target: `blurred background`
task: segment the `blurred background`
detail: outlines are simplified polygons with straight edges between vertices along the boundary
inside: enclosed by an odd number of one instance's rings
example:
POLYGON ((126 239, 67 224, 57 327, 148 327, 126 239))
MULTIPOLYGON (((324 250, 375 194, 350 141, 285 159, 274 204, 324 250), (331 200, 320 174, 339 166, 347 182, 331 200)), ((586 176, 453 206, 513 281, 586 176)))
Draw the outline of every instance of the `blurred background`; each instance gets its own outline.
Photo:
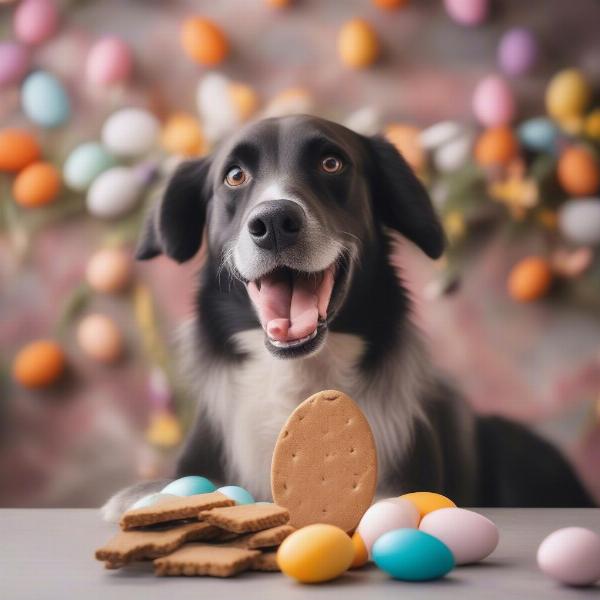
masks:
POLYGON ((528 423, 562 447, 600 501, 600 176, 598 156, 600 141, 600 3, 595 0, 524 2, 517 0, 20 0, 0 0, 0 506, 96 506, 117 489, 136 480, 168 474, 193 413, 193 402, 180 387, 170 342, 178 325, 191 315, 194 278, 200 259, 180 267, 163 258, 134 265, 131 254, 144 211, 180 159, 205 154, 222 137, 253 117, 301 112, 332 118, 364 134, 383 133, 397 146, 429 188, 451 242, 446 257, 434 264, 403 243, 396 258, 416 302, 416 318, 430 339, 434 359, 453 377, 479 412, 503 414, 528 423))

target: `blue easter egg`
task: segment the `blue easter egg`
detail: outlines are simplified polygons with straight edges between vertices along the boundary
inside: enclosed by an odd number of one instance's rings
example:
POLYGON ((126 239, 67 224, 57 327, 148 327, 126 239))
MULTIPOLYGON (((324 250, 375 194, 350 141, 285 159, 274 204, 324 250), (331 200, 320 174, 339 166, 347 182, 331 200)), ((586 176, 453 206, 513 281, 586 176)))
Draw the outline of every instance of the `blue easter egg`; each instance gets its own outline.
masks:
POLYGON ((77 146, 69 155, 63 166, 63 177, 65 182, 68 187, 76 191, 86 191, 96 177, 111 167, 115 166, 115 160, 101 144, 94 142, 89 142, 77 146))
POLYGON ((53 75, 44 71, 37 71, 28 76, 24 81, 21 91, 21 97, 22 109, 29 119, 41 127, 50 128, 58 126, 66 122, 70 115, 70 100, 62 83, 53 75))
POLYGON ((137 500, 129 509, 135 509, 139 508, 152 506, 173 498, 177 498, 178 496, 171 494, 158 493, 154 493, 143 497, 137 500))
POLYGON ((216 490, 216 486, 209 480, 200 476, 186 476, 170 483, 161 490, 161 493, 173 494, 177 496, 187 496, 212 492, 216 490))
POLYGON ((395 579, 410 581, 426 581, 440 578, 444 576, 454 568, 455 562, 452 553, 446 545, 438 539, 422 531, 414 529, 398 529, 386 533, 376 540, 372 548, 372 557, 376 565, 395 579))
POLYGON ((251 494, 245 489, 239 486, 223 486, 225 487, 218 488, 217 491, 223 494, 238 504, 251 504, 255 503, 255 500, 251 494))
POLYGON ((559 135, 559 131, 555 124, 550 119, 543 117, 539 117, 527 120, 520 125, 518 129, 518 137, 522 145, 529 150, 552 153, 555 151, 557 139, 559 135))

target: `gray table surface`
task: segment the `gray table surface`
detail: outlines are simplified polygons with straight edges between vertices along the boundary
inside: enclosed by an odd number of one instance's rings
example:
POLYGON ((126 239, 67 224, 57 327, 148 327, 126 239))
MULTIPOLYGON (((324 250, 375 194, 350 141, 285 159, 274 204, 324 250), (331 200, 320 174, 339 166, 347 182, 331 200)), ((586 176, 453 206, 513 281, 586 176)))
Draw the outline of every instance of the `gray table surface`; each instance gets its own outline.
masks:
POLYGON ((349 573, 332 583, 309 586, 298 584, 279 574, 248 573, 226 580, 208 578, 154 577, 150 562, 115 571, 107 571, 93 557, 94 551, 113 534, 117 527, 101 522, 98 511, 91 509, 2 509, 0 515, 0 600, 86 599, 101 598, 107 600, 168 598, 173 600, 234 598, 242 600, 281 600, 322 597, 367 600, 398 597, 403 600, 449 598, 462 600, 507 598, 551 600, 555 598, 600 598, 600 587, 573 589, 560 586, 543 575, 536 567, 535 554, 540 541, 556 528, 575 525, 588 527, 600 532, 600 509, 485 509, 479 510, 497 524, 501 533, 499 546, 489 558, 479 565, 457 568, 443 580, 427 583, 409 583, 393 581, 373 566, 349 573))

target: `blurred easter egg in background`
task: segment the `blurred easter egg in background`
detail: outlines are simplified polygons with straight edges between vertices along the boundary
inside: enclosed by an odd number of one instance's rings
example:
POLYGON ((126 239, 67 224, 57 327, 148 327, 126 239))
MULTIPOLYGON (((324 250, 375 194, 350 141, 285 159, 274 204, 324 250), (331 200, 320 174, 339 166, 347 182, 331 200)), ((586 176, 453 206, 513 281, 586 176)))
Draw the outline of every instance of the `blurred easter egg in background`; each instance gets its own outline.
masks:
POLYGON ((442 508, 455 507, 455 503, 444 495, 433 492, 422 491, 420 492, 412 492, 401 495, 397 500, 410 501, 416 508, 420 517, 422 517, 429 513, 442 508))
POLYGON ((94 253, 88 262, 86 269, 86 279, 89 285, 95 290, 102 293, 116 293, 122 291, 129 283, 131 279, 132 269, 132 261, 130 253, 123 249, 124 248, 104 248, 94 253))
POLYGON ((444 4, 447 12, 450 17, 459 24, 469 26, 475 26, 484 22, 488 16, 489 8, 489 0, 444 0, 444 4))
POLYGON ((215 490, 223 494, 240 505, 251 504, 255 502, 254 498, 246 489, 239 486, 225 486, 215 490))
POLYGON ((51 203, 56 199, 61 187, 61 178, 59 170, 48 162, 38 161, 29 165, 19 172, 14 181, 12 191, 13 197, 18 204, 24 207, 32 208, 42 206, 51 203))
POLYGON ((55 0, 22 0, 15 10, 13 24, 15 36, 23 43, 34 45, 43 43, 55 34, 59 24, 59 16, 57 6, 55 0))
POLYGON ((600 141, 600 108, 596 108, 591 111, 586 117, 584 123, 584 131, 585 135, 595 141, 600 141))
POLYGON ((509 295, 515 300, 522 302, 529 302, 537 300, 545 296, 549 290, 552 283, 553 277, 551 267, 548 261, 540 257, 533 256, 524 259, 517 263, 510 271, 507 284, 509 295))
POLYGON ((470 157, 474 139, 474 134, 469 128, 455 121, 444 121, 435 124, 422 131, 420 135, 420 140, 423 147, 430 152, 435 168, 444 173, 448 173, 461 168, 470 157))
POLYGON ((123 108, 110 115, 102 127, 102 141, 109 152, 121 157, 137 157, 145 154, 152 150, 157 140, 160 127, 157 119, 149 111, 139 108, 123 108))
POLYGON ((409 4, 409 0, 372 0, 372 3, 379 8, 387 10, 394 10, 405 6, 409 4))
POLYGON ((187 476, 175 480, 164 487, 161 491, 161 493, 173 494, 177 496, 188 496, 198 494, 208 493, 216 491, 216 487, 213 482, 206 478, 201 476, 187 476))
POLYGON ((130 506, 128 510, 153 506, 157 505, 165 501, 173 499, 179 497, 173 494, 161 493, 160 492, 147 495, 139 499, 130 506))
POLYGON ((340 30, 337 41, 338 53, 342 62, 348 67, 358 69, 365 68, 373 64, 379 56, 380 50, 380 46, 377 34, 371 25, 364 19, 356 18, 345 23, 340 30))
POLYGON ((227 57, 230 51, 228 39, 220 27, 215 23, 208 19, 200 17, 187 17, 182 24, 180 34, 180 38, 181 44, 186 54, 194 61, 203 66, 215 66, 223 62, 227 57))
POLYGON ((505 126, 487 128, 479 137, 476 142, 474 150, 475 159, 478 164, 484 167, 488 167, 507 164, 518 155, 519 149, 518 141, 512 129, 505 126))
POLYGON ((34 135, 25 130, 16 128, 7 128, 0 131, 0 171, 17 172, 38 159, 41 154, 41 150, 37 141, 34 135))
POLYGON ((26 345, 18 352, 14 360, 12 370, 14 379, 23 386, 31 389, 48 387, 57 381, 63 374, 66 362, 65 355, 60 345, 51 340, 37 340, 26 345))
POLYGON ((24 46, 10 41, 0 42, 0 89, 6 86, 20 82, 25 75, 29 67, 30 61, 29 52, 24 46))
POLYGON ((555 74, 547 85, 545 98, 546 108, 549 115, 559 121, 567 120, 571 118, 580 116, 586 109, 591 99, 591 89, 582 72, 576 69, 566 69, 555 74))
POLYGON ((558 220, 559 230, 565 239, 575 244, 585 246, 595 246, 600 244, 600 198, 581 198, 569 200, 560 207, 558 220))
POLYGON ((204 141, 202 131, 198 119, 192 115, 185 113, 175 113, 168 118, 163 127, 161 134, 161 142, 163 147, 170 153, 183 156, 197 156, 204 150, 204 141))
POLYGON ((556 149, 556 145, 559 134, 559 131, 553 121, 544 117, 536 117, 522 122, 518 128, 518 137, 521 144, 529 150, 541 152, 553 153, 556 149))
POLYGON ((557 169, 557 176, 560 184, 567 194, 574 196, 586 196, 596 194, 600 185, 600 165, 597 157, 588 148, 581 146, 570 146, 564 150, 559 159, 557 169))
POLYGON ((78 343, 85 355, 101 363, 110 364, 114 363, 122 356, 124 347, 123 337, 121 331, 112 318, 102 314, 92 314, 83 318, 78 325, 76 334, 78 343))
POLYGON ((134 170, 126 167, 113 167, 103 172, 94 180, 87 193, 86 204, 89 212, 96 217, 111 219, 124 215, 133 209, 137 205, 142 187, 142 183, 134 170))
POLYGON ((494 75, 490 75, 481 80, 477 85, 474 91, 472 102, 473 111, 477 119, 482 125, 490 127, 494 126, 505 125, 511 122, 515 116, 516 108, 513 93, 506 80, 501 77, 494 75))
POLYGON ((71 108, 69 97, 62 83, 53 75, 45 71, 36 71, 28 76, 24 81, 21 92, 22 96, 22 107, 24 112, 29 119, 41 127, 50 128, 59 126, 65 123, 70 116, 71 108))
POLYGON ((127 81, 131 75, 133 64, 131 49, 124 41, 117 37, 111 36, 107 36, 97 41, 90 49, 86 59, 85 72, 86 78, 89 83, 100 86, 113 84, 127 81))
POLYGON ((508 30, 502 37, 499 44, 497 54, 497 60, 500 67, 504 73, 511 76, 528 74, 535 65, 538 58, 538 44, 535 35, 528 29, 519 27, 508 30))
POLYGON ((402 124, 391 124, 386 127, 384 131, 384 135, 387 140, 395 146, 398 151, 405 159, 414 170, 419 171, 425 166, 425 153, 420 138, 420 130, 412 125, 402 124))
POLYGON ((165 449, 173 448, 182 442, 183 434, 182 427, 177 417, 168 411, 153 412, 150 417, 150 423, 145 433, 145 437, 148 442, 154 446, 165 449))
POLYGON ((94 142, 88 142, 80 145, 73 149, 67 158, 63 166, 63 177, 66 185, 71 189, 77 191, 86 191, 91 184, 98 175, 115 165, 115 160, 100 143, 94 142))
POLYGON ((254 89, 249 85, 238 82, 230 82, 229 89, 231 100, 237 109, 238 114, 241 121, 246 121, 256 112, 259 102, 258 97, 254 89))

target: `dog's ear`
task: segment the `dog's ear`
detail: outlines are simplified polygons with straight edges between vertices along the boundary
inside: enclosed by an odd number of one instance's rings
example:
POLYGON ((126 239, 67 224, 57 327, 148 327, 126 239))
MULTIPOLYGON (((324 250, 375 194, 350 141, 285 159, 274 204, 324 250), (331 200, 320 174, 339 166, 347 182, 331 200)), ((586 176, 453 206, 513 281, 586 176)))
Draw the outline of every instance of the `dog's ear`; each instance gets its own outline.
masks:
POLYGON ((371 189, 375 215, 384 225, 397 231, 415 244, 431 258, 436 259, 442 255, 445 245, 445 234, 427 192, 404 159, 392 144, 379 136, 367 138, 368 148, 372 160, 371 179, 371 189))
POLYGON ((161 200, 151 210, 147 217, 136 251, 136 258, 140 260, 151 259, 163 253, 181 264, 194 256, 200 247, 202 239, 202 233, 205 223, 208 198, 207 187, 207 179, 209 160, 205 158, 197 161, 189 161, 180 165, 170 179, 161 200))

